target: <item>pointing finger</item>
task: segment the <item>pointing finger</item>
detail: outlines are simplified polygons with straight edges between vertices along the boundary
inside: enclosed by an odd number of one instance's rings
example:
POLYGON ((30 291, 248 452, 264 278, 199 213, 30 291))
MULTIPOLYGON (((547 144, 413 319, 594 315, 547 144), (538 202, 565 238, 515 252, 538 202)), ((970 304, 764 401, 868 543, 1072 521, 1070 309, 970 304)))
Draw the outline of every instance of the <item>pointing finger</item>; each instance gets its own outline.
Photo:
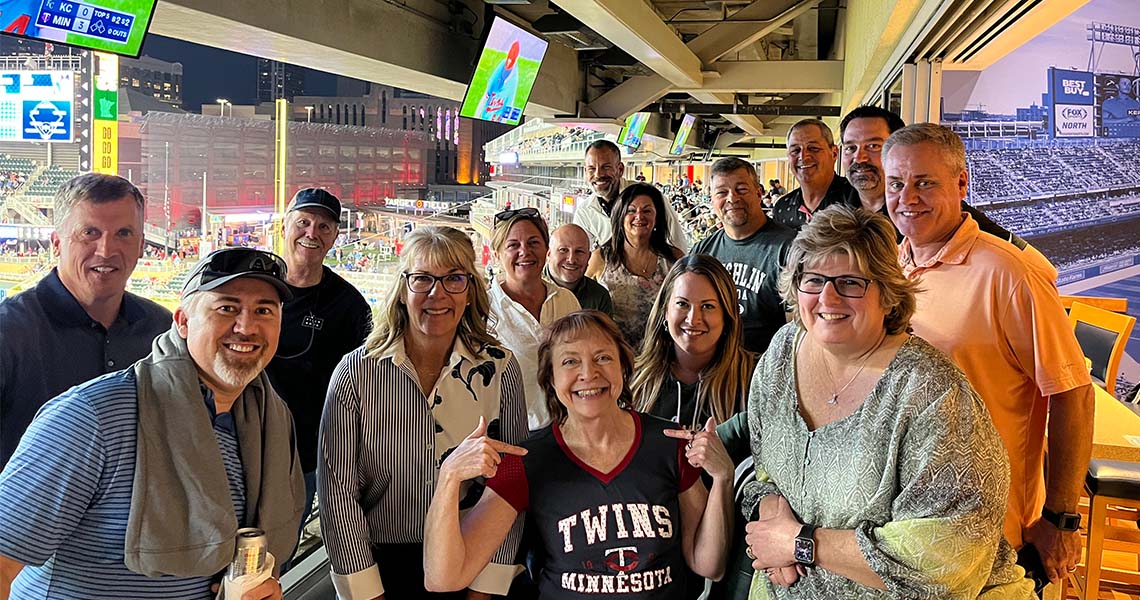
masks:
POLYGON ((519 456, 524 456, 529 452, 524 448, 513 445, 497 440, 487 440, 488 445, 497 452, 504 454, 509 454, 519 456))

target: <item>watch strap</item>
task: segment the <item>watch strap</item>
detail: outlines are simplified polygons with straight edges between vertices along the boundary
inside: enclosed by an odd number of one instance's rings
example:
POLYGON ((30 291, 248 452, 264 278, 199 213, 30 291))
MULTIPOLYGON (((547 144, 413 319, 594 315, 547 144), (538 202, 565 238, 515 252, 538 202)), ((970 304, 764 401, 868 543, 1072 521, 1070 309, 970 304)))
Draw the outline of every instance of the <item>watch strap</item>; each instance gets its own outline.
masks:
POLYGON ((809 539, 814 542, 814 533, 818 526, 811 524, 804 524, 801 529, 799 533, 796 537, 798 538, 809 539))
POLYGON ((1078 513, 1064 512, 1055 512, 1043 506, 1041 514, 1042 518, 1055 526, 1058 530, 1065 531, 1075 531, 1079 530, 1081 517, 1078 513))

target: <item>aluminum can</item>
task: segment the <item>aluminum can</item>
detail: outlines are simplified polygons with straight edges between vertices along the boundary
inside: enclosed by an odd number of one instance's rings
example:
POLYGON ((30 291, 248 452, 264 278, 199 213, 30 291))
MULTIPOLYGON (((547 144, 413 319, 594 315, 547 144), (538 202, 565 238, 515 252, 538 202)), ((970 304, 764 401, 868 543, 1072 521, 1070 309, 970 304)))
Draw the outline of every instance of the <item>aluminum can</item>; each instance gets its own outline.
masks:
POLYGON ((235 580, 240 577, 259 573, 265 568, 267 555, 267 539, 264 531, 259 528, 242 528, 237 531, 235 556, 228 569, 227 576, 230 580, 235 580))

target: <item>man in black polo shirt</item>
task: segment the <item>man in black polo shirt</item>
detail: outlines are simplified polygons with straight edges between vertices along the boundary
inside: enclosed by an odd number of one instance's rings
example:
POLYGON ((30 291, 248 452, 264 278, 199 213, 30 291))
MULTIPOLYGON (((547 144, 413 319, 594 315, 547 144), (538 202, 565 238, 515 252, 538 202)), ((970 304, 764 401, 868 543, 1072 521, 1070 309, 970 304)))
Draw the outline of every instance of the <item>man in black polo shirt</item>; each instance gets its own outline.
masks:
MULTIPOLYGON (((881 151, 886 139, 894 132, 906 126, 903 120, 894 113, 878 106, 864 105, 856 108, 844 116, 840 124, 841 152, 841 164, 851 185, 846 201, 849 206, 878 212, 889 218, 885 202, 886 198, 881 151)), ((970 214, 978 224, 981 230, 1007 241, 1022 250, 1028 249, 1037 253, 1025 240, 990 219, 983 213, 963 201, 962 210, 970 214)), ((903 235, 898 232, 898 241, 902 243, 903 235)))
POLYGON ((297 192, 290 203, 284 221, 284 246, 282 255, 288 267, 286 281, 294 298, 284 303, 280 339, 277 354, 266 369, 274 388, 290 408, 295 422, 299 457, 304 474, 307 498, 302 527, 311 510, 316 484, 318 429, 329 382, 333 371, 343 356, 362 344, 371 327, 371 311, 367 302, 358 290, 322 263, 338 236, 341 207, 338 198, 324 189, 306 188, 297 192))
POLYGON ((44 403, 73 386, 128 366, 150 353, 152 340, 172 326, 172 313, 160 305, 125 291, 127 282, 144 248, 144 197, 132 183, 117 176, 92 173, 78 176, 64 183, 55 195, 51 244, 60 264, 34 287, 0 303, 0 329, 3 341, 0 345, 0 468, 6 465, 33 417, 44 403))
POLYGON ((710 175, 713 211, 723 224, 723 229, 714 232, 696 245, 690 253, 711 255, 722 263, 733 278, 738 291, 745 349, 761 354, 777 330, 787 322, 786 312, 777 289, 777 281, 789 246, 796 235, 795 231, 766 217, 761 204, 755 168, 749 162, 729 156, 713 164, 710 175))
POLYGON ((801 227, 811 219, 812 214, 831 205, 844 203, 852 187, 845 178, 836 174, 835 169, 838 152, 831 129, 822 120, 810 118, 798 121, 789 131, 787 141, 787 155, 789 164, 800 187, 778 200, 772 212, 773 219, 798 232, 801 227))

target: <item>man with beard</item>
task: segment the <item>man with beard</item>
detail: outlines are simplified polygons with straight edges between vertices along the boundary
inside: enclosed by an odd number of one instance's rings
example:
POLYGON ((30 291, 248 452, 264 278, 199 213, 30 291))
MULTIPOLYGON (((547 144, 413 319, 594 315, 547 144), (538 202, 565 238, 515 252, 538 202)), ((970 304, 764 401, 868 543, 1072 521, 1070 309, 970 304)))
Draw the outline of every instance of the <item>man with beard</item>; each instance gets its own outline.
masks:
POLYGON ((342 357, 362 344, 371 326, 371 308, 358 290, 322 263, 338 236, 341 206, 336 196, 321 188, 306 188, 297 192, 290 203, 284 221, 284 259, 288 268, 285 277, 293 298, 284 303, 280 343, 276 356, 266 370, 275 389, 289 407, 295 421, 299 453, 306 486, 306 507, 303 521, 307 520, 316 491, 317 445, 319 425, 329 382, 333 372, 342 357))
MULTIPOLYGON (((889 218, 885 202, 886 196, 881 152, 886 139, 894 132, 906 126, 899 116, 892 112, 877 106, 863 105, 849 112, 842 120, 840 126, 842 168, 852 188, 845 199, 849 206, 878 212, 889 218)), ((1037 251, 1024 240, 990 219, 982 212, 962 201, 962 210, 970 214, 982 231, 1007 241, 1022 250, 1037 251)), ((897 238, 901 244, 903 237, 900 232, 897 238)))
POLYGON ((831 129, 821 119, 809 118, 798 121, 789 131, 787 139, 787 154, 789 165, 801 187, 779 199, 773 209, 772 218, 778 222, 797 231, 810 220, 814 213, 834 204, 843 204, 852 187, 845 178, 836 174, 835 167, 838 152, 831 129))
MULTIPOLYGON (((588 145, 585 156, 585 177, 594 193, 585 203, 577 208, 572 222, 581 227, 588 233, 593 248, 599 247, 612 237, 612 226, 610 218, 610 211, 615 204, 621 191, 628 183, 622 177, 624 170, 619 146, 607 140, 598 140, 588 145)), ((669 225, 668 240, 670 244, 684 252, 689 248, 689 242, 679 219, 671 205, 666 202, 666 217, 669 225)))
MULTIPOLYGON (((172 328, 156 338, 151 354, 131 367, 76 386, 47 403, 34 420, 0 478, 0 571, 16 575, 11 591, 16 598, 116 599, 127 596, 181 599, 206 599, 235 555, 235 532, 244 526, 264 529, 269 552, 280 561, 292 554, 303 506, 304 484, 296 452, 291 415, 262 372, 277 350, 283 300, 290 298, 283 261, 276 255, 244 247, 213 252, 196 265, 185 285, 172 328)), ((244 600, 281 599, 281 587, 273 577, 242 596, 244 600)))
POLYGON ((132 183, 118 176, 92 173, 75 177, 60 186, 54 200, 52 247, 59 260, 58 266, 32 288, 0 303, 0 329, 3 341, 0 350, 0 469, 6 464, 37 411, 45 402, 75 385, 128 366, 147 354, 155 337, 170 327, 171 311, 153 302, 124 290, 143 250, 144 197, 132 183))
POLYGON ((572 292, 578 300, 582 309, 597 309, 613 317, 612 300, 607 289, 592 278, 584 275, 591 253, 587 232, 576 224, 567 224, 559 227, 551 233, 544 276, 555 284, 572 292))

